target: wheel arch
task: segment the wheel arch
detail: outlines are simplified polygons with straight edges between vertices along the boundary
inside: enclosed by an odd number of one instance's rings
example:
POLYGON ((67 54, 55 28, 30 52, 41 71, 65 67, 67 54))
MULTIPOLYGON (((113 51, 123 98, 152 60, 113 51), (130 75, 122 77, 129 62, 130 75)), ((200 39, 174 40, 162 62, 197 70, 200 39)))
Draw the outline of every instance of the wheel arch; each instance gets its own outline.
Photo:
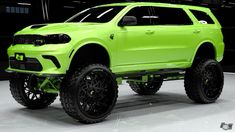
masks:
POLYGON ((216 48, 213 42, 211 41, 204 41, 199 45, 198 45, 195 51, 193 59, 190 61, 193 63, 195 59, 200 58, 205 58, 214 59, 216 60, 217 53, 216 52, 216 48))
POLYGON ((88 61, 94 61, 94 63, 99 63, 104 65, 108 67, 112 66, 111 65, 111 58, 110 53, 108 49, 104 44, 97 42, 88 42, 80 45, 75 49, 72 51, 71 56, 71 60, 68 68, 70 68, 67 70, 73 69, 73 67, 80 64, 85 63, 85 61, 81 59, 85 59, 85 57, 87 57, 86 60, 89 64, 90 62, 88 61), (100 54, 97 54, 98 53, 100 54))

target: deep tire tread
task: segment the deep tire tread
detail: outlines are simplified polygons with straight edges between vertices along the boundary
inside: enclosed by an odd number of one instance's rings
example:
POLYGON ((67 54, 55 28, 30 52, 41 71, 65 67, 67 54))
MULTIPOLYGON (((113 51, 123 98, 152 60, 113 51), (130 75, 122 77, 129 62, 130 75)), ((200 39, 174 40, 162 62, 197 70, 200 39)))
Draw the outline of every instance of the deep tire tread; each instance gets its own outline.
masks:
MULTIPOLYGON (((77 107, 74 100, 77 99, 72 96, 74 93, 74 86, 76 85, 76 81, 78 80, 80 75, 84 72, 88 70, 92 67, 105 67, 104 65, 98 64, 92 64, 90 65, 81 67, 78 69, 73 73, 72 72, 66 75, 66 76, 62 82, 61 84, 60 95, 60 100, 63 108, 68 115, 82 123, 89 124, 100 122, 104 120, 105 118, 105 117, 101 119, 92 119, 88 118, 82 114, 83 113, 77 111, 77 107)), ((115 103, 112 105, 115 105, 116 101, 117 101, 118 93, 117 93, 114 101, 115 103)), ((116 79, 114 82, 116 83, 115 85, 116 90, 118 88, 117 84, 116 79)), ((111 74, 113 75, 110 70, 107 68, 106 68, 110 73, 111 74)), ((111 112, 110 110, 109 114, 106 115, 106 118, 111 112)), ((114 76, 113 77, 113 79, 115 79, 114 76)))
MULTIPOLYGON (((187 69, 186 71, 184 84, 186 93, 189 98, 194 101, 198 103, 205 104, 211 103, 215 102, 218 97, 217 98, 212 100, 208 100, 207 98, 203 97, 202 93, 198 85, 199 85, 198 83, 199 81, 198 80, 203 76, 202 73, 204 69, 203 68, 205 64, 206 63, 219 63, 214 60, 210 59, 201 59, 203 60, 198 60, 195 62, 194 63, 191 68, 187 69)), ((221 71, 222 73, 222 69, 220 65, 218 64, 217 65, 221 71)), ((222 76, 222 80, 224 78, 223 74, 222 76)), ((223 82, 221 86, 223 87, 223 82)))
POLYGON ((12 75, 10 78, 10 89, 12 97, 20 104, 30 109, 40 109, 45 108, 54 102, 57 96, 57 94, 46 94, 45 92, 44 100, 40 101, 41 102, 34 103, 29 100, 25 97, 24 92, 22 90, 23 86, 22 88, 24 81, 24 76, 23 76, 19 74, 15 74, 17 75, 12 75))

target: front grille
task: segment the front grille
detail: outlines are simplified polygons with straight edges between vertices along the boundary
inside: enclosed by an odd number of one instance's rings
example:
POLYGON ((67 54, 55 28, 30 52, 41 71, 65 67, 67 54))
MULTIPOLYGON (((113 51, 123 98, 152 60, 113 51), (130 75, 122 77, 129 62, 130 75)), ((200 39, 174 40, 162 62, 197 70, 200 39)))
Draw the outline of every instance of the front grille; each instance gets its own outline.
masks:
POLYGON ((13 44, 13 45, 20 44, 33 44, 38 45, 36 44, 43 43, 45 41, 45 37, 41 35, 16 35, 15 37, 14 35, 13 44))
POLYGON ((14 58, 15 57, 10 57, 10 67, 14 69, 26 70, 33 71, 42 71, 42 66, 38 60, 34 58, 25 58, 25 60, 23 61, 19 61, 14 58))

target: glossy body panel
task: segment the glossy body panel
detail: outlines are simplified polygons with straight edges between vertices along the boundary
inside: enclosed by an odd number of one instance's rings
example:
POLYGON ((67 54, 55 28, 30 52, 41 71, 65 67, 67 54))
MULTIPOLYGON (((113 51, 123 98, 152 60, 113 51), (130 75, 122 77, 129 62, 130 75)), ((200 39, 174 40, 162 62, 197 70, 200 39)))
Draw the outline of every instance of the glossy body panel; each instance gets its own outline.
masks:
POLYGON ((24 53, 26 57, 32 57, 37 58, 43 67, 43 71, 39 72, 23 70, 8 68, 9 71, 23 72, 39 74, 65 74, 69 68, 72 60, 78 50, 82 47, 89 44, 96 44, 101 46, 106 50, 109 55, 110 63, 110 67, 114 73, 120 73, 157 70, 172 68, 187 68, 191 66, 198 49, 201 45, 207 42, 211 43, 214 47, 217 61, 221 61, 223 57, 224 47, 223 38, 220 25, 209 9, 201 7, 190 6, 169 4, 153 3, 123 3, 103 5, 104 6, 127 6, 122 10, 109 22, 105 23, 71 23, 67 22, 63 23, 48 24, 44 27, 33 29, 30 26, 16 33, 16 35, 29 34, 37 34, 41 35, 54 34, 58 34, 62 33, 71 36, 71 42, 64 44, 47 44, 40 46, 21 44, 13 45, 9 47, 8 52, 9 57, 14 57, 15 53, 24 53), (172 25, 129 26, 120 27, 118 24, 122 17, 131 9, 140 6, 154 6, 158 7, 181 8, 188 14, 193 23, 192 25, 182 25, 178 26, 172 25), (207 13, 213 20, 216 24, 200 24, 189 10, 190 9, 199 10, 207 13), (51 55, 56 57, 61 65, 61 68, 56 68, 52 61, 42 57, 42 55, 51 55), (112 40, 109 35, 114 35, 112 40))

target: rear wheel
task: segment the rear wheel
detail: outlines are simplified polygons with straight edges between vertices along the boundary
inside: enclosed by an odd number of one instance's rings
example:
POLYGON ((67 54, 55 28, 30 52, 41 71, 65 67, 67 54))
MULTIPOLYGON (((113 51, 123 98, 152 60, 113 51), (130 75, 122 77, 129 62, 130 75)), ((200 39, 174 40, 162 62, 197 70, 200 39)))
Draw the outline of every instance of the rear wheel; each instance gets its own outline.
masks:
POLYGON ((135 82, 133 81, 129 82, 129 85, 133 91, 141 95, 153 95, 158 91, 159 91, 160 88, 163 82, 163 78, 159 77, 153 77, 149 79, 148 82, 135 82))
POLYGON ((210 59, 205 59, 203 60, 198 60, 198 61, 194 63, 192 67, 186 70, 185 79, 185 87, 186 93, 190 99, 196 102, 201 103, 212 103, 216 101, 219 97, 221 94, 223 87, 224 81, 224 77, 222 69, 220 65, 217 61, 210 59))
POLYGON ((83 123, 94 123, 99 122, 105 119, 111 112, 116 103, 118 90, 117 89, 117 84, 115 79, 113 75, 110 70, 106 67, 102 65, 98 64, 93 64, 79 69, 73 73, 67 75, 64 79, 61 85, 60 94, 61 102, 64 109, 67 114, 83 123))
POLYGON ((13 97, 18 103, 30 109, 39 109, 44 108, 53 103, 57 96, 57 94, 54 94, 46 93, 39 89, 37 89, 38 82, 37 81, 38 78, 37 77, 33 75, 19 74, 15 74, 11 76, 10 81, 10 90, 13 97))

